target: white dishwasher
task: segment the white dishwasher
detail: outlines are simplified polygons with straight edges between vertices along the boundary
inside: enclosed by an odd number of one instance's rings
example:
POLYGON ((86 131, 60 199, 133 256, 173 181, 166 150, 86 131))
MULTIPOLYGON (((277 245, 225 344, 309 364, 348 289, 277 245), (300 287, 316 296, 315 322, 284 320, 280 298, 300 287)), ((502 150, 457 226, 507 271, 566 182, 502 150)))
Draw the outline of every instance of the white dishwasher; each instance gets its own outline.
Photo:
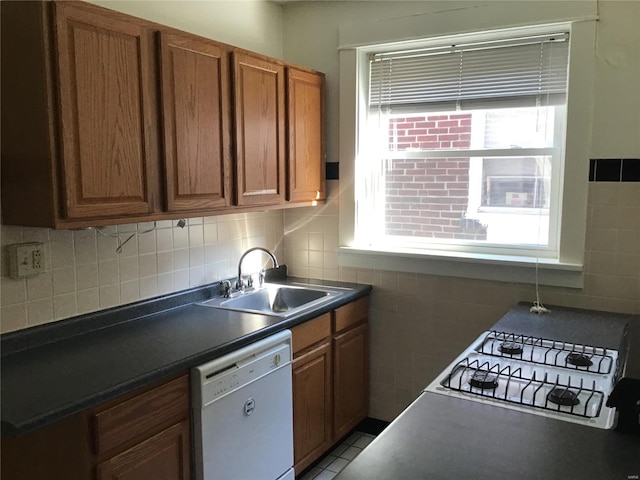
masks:
POLYGON ((197 480, 294 480, 293 459, 293 431, 291 363, 292 357, 291 332, 286 330, 192 369, 192 382, 194 409, 194 423, 195 471, 197 480))

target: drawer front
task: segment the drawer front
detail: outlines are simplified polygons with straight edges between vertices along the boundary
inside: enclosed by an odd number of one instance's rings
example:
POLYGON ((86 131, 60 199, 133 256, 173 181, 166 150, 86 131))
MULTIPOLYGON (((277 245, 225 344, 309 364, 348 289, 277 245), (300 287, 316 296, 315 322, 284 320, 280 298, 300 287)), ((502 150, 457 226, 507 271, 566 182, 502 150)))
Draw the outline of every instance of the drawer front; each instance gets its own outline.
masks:
POLYGON ((364 321, 368 318, 369 302, 369 297, 367 296, 336 309, 334 323, 334 333, 340 332, 355 325, 364 321))
POLYGON ((291 329, 292 332, 293 350, 294 357, 299 352, 331 335, 331 313, 329 312, 316 318, 299 325, 291 329))
POLYGON ((95 414, 94 418, 95 448, 97 454, 102 454, 125 444, 147 432, 154 432, 169 421, 189 417, 189 385, 188 376, 185 375, 95 414))

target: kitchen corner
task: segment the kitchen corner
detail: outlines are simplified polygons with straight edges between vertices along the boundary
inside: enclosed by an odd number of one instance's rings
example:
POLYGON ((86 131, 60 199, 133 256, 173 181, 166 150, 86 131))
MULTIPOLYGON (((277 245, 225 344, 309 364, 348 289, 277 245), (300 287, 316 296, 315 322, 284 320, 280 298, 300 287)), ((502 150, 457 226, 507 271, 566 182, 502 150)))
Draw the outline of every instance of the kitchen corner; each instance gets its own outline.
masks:
MULTIPOLYGON (((438 394, 430 387, 393 421, 381 435, 336 477, 342 480, 370 479, 463 478, 492 479, 497 475, 501 478, 538 479, 542 478, 627 479, 640 475, 638 456, 640 445, 639 412, 636 405, 633 432, 628 432, 619 416, 617 429, 594 428, 593 422, 580 424, 533 410, 510 408, 509 404, 499 402, 489 385, 476 388, 466 388, 468 392, 488 396, 492 402, 477 402, 473 396, 455 396, 438 394)), ((492 327, 490 331, 507 332, 510 345, 531 343, 531 339, 540 336, 576 352, 585 350, 575 345, 579 342, 620 351, 619 363, 611 366, 620 372, 616 377, 636 375, 638 370, 637 352, 640 348, 637 329, 638 317, 550 306, 551 313, 540 316, 529 312, 529 304, 519 304, 492 327)), ((517 382, 511 377, 512 369, 499 370, 498 381, 517 382)), ((545 343, 543 357, 558 358, 545 343)), ((552 406, 553 413, 562 411, 571 412, 573 408, 552 406)), ((509 354, 497 355, 511 357, 521 355, 511 349, 509 354)), ((581 368, 569 366, 574 374, 581 368)), ((489 362, 480 367, 489 370, 489 362)), ((454 361, 451 373, 457 368, 454 361)), ((589 358, 597 358, 590 352, 589 358)))

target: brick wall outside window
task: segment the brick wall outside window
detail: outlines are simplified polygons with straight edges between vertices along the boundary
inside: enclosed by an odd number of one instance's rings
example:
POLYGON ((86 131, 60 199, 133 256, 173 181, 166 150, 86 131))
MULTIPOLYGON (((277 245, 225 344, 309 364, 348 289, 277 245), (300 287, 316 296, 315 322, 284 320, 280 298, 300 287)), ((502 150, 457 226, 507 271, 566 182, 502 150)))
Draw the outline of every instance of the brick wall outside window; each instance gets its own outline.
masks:
MULTIPOLYGON (((469 176, 469 159, 465 157, 395 160, 389 164, 386 177, 386 235, 430 238, 486 240, 486 230, 463 218, 468 202, 469 176)), ((414 116, 390 119, 389 132, 389 148, 396 150, 469 148, 471 135, 471 114, 434 115, 414 116)))

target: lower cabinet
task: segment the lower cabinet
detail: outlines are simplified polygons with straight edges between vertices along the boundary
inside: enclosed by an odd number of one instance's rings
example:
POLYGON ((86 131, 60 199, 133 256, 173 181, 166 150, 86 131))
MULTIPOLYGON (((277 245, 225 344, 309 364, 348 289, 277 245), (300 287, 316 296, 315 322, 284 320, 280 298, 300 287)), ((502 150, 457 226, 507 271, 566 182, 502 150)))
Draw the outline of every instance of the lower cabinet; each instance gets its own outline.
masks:
POLYGON ((292 367, 293 383, 294 455, 294 467, 297 475, 320 457, 368 415, 368 328, 367 324, 368 296, 292 328, 294 358, 292 367))
POLYGON ((190 442, 189 379, 187 374, 127 395, 96 408, 70 417, 21 437, 2 439, 2 480, 187 480, 191 479, 190 454, 190 442))
POLYGON ((332 442, 332 398, 331 343, 327 341, 308 351, 294 360, 292 367, 294 397, 293 402, 294 420, 294 460, 297 474, 301 471, 329 448, 332 442))

